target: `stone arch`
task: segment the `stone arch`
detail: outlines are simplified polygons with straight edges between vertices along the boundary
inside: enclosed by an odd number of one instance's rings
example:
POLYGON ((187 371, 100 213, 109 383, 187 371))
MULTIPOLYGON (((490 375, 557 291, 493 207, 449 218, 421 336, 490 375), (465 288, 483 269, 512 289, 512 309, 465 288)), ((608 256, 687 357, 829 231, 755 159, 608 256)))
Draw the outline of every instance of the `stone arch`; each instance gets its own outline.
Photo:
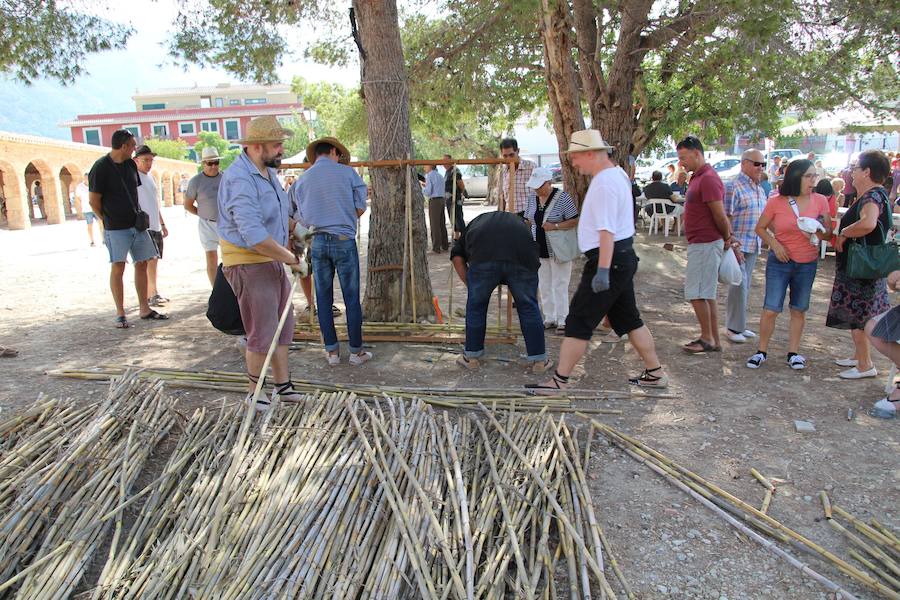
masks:
POLYGON ((71 162, 63 165, 59 171, 59 186, 62 204, 65 216, 70 216, 75 215, 82 216, 83 212, 83 207, 78 206, 79 201, 73 197, 75 189, 80 182, 83 174, 80 167, 71 162))
POLYGON ((40 186, 42 200, 38 199, 38 208, 48 224, 56 224, 64 222, 64 214, 56 177, 54 169, 52 169, 44 159, 33 159, 26 166, 24 173, 29 202, 29 213, 34 219, 34 204, 30 202, 36 191, 35 182, 40 181, 40 186))
POLYGON ((30 223, 27 200, 27 195, 22 193, 18 170, 6 161, 0 160, 0 223, 12 229, 25 229, 30 227, 30 223))

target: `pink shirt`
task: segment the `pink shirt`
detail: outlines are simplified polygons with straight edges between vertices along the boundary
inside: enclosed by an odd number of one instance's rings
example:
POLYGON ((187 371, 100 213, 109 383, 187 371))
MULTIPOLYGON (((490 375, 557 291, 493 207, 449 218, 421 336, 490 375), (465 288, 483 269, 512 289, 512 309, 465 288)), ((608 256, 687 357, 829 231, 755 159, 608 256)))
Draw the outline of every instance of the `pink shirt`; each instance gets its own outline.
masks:
MULTIPOLYGON (((819 250, 818 244, 814 245, 810 243, 810 234, 801 231, 797 225, 797 218, 791 206, 787 197, 780 195, 773 195, 768 200, 761 218, 768 216, 771 220, 767 228, 774 232, 775 239, 785 248, 791 260, 798 263, 808 263, 818 259, 819 250)), ((809 201, 805 209, 800 211, 800 216, 814 218, 821 216, 828 216, 830 211, 826 197, 816 193, 811 193, 809 201)))

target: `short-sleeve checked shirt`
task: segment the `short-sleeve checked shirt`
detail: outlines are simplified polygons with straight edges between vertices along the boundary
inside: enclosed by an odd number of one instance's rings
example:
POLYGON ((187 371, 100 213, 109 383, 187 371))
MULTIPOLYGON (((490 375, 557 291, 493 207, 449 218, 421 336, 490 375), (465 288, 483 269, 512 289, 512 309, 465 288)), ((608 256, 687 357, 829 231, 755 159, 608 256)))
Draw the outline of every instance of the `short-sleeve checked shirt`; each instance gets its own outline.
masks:
POLYGON ((755 233, 755 229, 767 201, 767 196, 763 187, 742 172, 733 179, 727 182, 725 188, 724 208, 731 221, 734 238, 740 242, 742 251, 748 253, 759 253, 761 242, 755 233))
MULTIPOLYGON (((522 159, 516 167, 514 186, 514 197, 512 207, 512 212, 524 212, 528 196, 534 194, 533 190, 526 187, 526 183, 530 178, 534 169, 536 166, 534 162, 528 160, 522 159)), ((510 205, 508 196, 509 194, 509 165, 503 165, 501 172, 501 185, 500 194, 508 210, 510 205)))

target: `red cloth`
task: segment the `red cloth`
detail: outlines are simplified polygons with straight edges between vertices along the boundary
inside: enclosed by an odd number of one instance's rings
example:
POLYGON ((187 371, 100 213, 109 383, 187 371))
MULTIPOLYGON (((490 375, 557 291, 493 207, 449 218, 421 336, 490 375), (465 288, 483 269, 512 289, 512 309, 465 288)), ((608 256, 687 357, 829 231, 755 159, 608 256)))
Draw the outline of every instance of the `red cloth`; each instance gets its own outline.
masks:
POLYGON ((688 243, 707 243, 722 239, 722 235, 716 225, 709 207, 710 202, 724 202, 724 186, 717 172, 707 163, 695 171, 691 178, 686 195, 684 219, 686 239, 688 243))

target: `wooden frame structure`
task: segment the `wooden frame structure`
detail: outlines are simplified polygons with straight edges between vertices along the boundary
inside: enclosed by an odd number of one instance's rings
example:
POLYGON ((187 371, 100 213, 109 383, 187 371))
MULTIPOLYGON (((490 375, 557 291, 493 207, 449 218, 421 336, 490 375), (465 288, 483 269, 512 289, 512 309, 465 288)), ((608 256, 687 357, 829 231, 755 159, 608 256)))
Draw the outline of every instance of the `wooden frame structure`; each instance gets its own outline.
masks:
MULTIPOLYGON (((514 198, 517 161, 513 159, 495 158, 432 160, 406 158, 394 160, 352 161, 347 165, 356 168, 406 168, 406 197, 405 201, 406 233, 404 244, 403 274, 401 281, 401 319, 405 313, 406 287, 409 280, 412 324, 418 324, 415 303, 415 274, 412 248, 413 238, 412 203, 411 195, 412 185, 412 166, 442 166, 449 163, 454 167, 461 165, 508 165, 510 171, 508 197, 514 198)), ((446 324, 419 325, 424 331, 433 332, 430 336, 415 336, 417 341, 423 341, 427 338, 439 342, 459 341, 459 331, 453 331, 453 305, 454 271, 451 267, 449 275, 449 295, 446 324)), ((512 301, 508 289, 506 293, 506 325, 504 333, 502 321, 503 285, 498 287, 498 320, 496 329, 489 328, 487 341, 513 343, 515 339, 511 326, 512 314, 512 301)), ((365 337, 373 341, 402 341, 412 339, 410 335, 380 335, 376 333, 365 337)), ((302 331, 298 326, 294 340, 315 339, 314 331, 302 331)), ((282 163, 281 169, 308 169, 313 163, 282 163)), ((502 196, 498 203, 498 210, 512 211, 514 204, 507 206, 502 196)), ((314 330, 316 326, 311 308, 309 320, 310 329, 314 330)), ((451 197, 455 203, 456 191, 456 179, 454 176, 451 197)), ((455 229, 455 205, 451 217, 451 227, 455 229)), ((382 323, 369 323, 375 327, 386 325, 382 323)), ((360 243, 360 232, 358 227, 357 238, 360 243)))

